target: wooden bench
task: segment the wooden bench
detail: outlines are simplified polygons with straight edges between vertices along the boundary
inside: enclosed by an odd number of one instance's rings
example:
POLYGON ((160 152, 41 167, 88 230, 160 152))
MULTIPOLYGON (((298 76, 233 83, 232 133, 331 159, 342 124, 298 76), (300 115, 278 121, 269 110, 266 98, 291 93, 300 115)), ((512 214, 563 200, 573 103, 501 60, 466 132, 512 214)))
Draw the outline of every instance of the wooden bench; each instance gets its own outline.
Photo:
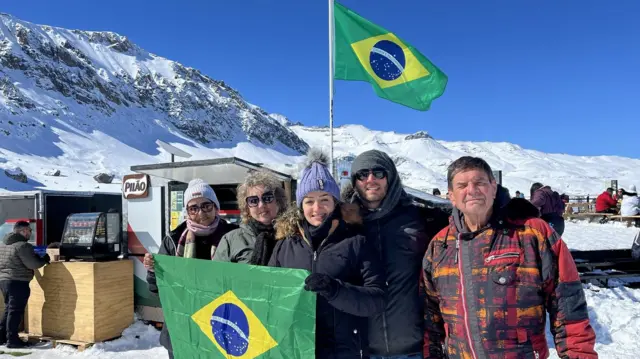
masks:
POLYGON ((615 215, 608 213, 598 213, 584 212, 580 212, 578 213, 573 213, 565 214, 565 219, 570 219, 587 220, 588 222, 592 222, 596 220, 601 220, 610 218, 615 215))
POLYGON ((584 202, 570 202, 565 205, 565 214, 577 213, 592 212, 592 208, 593 204, 592 203, 584 202))
POLYGON ((634 225, 637 227, 640 227, 640 215, 630 216, 614 215, 609 217, 610 220, 624 222, 627 224, 627 227, 630 227, 634 225))

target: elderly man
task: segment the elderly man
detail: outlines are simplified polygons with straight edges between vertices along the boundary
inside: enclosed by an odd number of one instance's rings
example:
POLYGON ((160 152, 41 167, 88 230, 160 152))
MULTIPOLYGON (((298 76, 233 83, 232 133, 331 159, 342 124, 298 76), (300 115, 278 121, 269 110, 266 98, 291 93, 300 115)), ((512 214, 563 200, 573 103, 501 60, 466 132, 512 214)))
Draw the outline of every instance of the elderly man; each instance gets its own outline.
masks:
POLYGON ((372 150, 361 153, 356 157, 352 165, 352 184, 355 190, 351 201, 359 205, 363 211, 364 227, 367 243, 375 247, 384 266, 386 277, 386 308, 384 312, 371 318, 369 328, 369 353, 372 359, 390 358, 397 359, 422 359, 423 332, 422 305, 419 289, 421 263, 429 239, 447 224, 448 213, 438 209, 418 207, 404 190, 395 165, 390 157, 384 152, 372 150))
POLYGON ((525 199, 512 199, 504 204, 495 199, 501 197, 490 167, 482 158, 461 157, 449 166, 447 179, 451 200, 455 207, 448 227, 439 232, 430 243, 423 262, 423 284, 425 291, 425 358, 466 358, 477 359, 518 358, 546 358, 550 355, 545 336, 546 313, 549 313, 551 331, 559 357, 571 359, 593 359, 598 357, 594 349, 595 334, 589 322, 586 300, 575 264, 567 247, 557 233, 544 221, 538 218, 538 210, 525 199))
POLYGON ((0 244, 0 286, 4 299, 5 307, 4 314, 0 323, 0 344, 7 344, 7 348, 21 348, 28 345, 19 339, 18 332, 30 294, 29 283, 34 275, 34 269, 39 268, 50 262, 48 254, 41 258, 35 254, 33 246, 28 241, 32 234, 31 226, 25 221, 19 221, 14 224, 13 232, 8 234, 0 244))

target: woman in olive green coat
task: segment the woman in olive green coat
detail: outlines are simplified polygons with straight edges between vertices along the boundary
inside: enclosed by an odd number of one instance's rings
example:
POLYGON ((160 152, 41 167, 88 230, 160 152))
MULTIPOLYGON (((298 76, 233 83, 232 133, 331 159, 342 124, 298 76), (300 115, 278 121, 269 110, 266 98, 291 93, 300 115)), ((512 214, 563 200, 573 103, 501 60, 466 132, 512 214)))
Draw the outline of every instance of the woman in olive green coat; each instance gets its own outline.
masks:
POLYGON ((275 244, 275 233, 274 224, 276 217, 287 209, 285 193, 280 182, 270 173, 263 170, 249 174, 243 183, 237 187, 237 199, 241 214, 242 223, 238 229, 229 232, 223 236, 212 260, 259 265, 267 265, 275 244))

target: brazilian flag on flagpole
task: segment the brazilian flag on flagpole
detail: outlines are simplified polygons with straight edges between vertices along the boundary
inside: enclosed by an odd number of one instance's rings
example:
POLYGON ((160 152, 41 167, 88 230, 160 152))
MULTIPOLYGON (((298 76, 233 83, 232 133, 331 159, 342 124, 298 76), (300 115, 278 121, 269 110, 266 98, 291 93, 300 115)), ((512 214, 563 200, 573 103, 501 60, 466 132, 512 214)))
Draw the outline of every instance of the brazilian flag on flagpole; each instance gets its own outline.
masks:
POLYGON ((429 109, 432 101, 443 94, 448 80, 447 76, 416 49, 402 40, 394 34, 362 17, 356 13, 334 1, 334 15, 335 37, 334 41, 335 53, 335 68, 334 79, 342 80, 365 81, 371 83, 379 97, 419 110, 425 111, 429 109))
POLYGON ((307 270, 287 269, 183 258, 163 255, 154 255, 156 278, 165 321, 168 327, 175 358, 180 359, 214 358, 239 359, 313 359, 315 355, 315 322, 316 294, 303 290, 304 280, 308 274, 307 270))

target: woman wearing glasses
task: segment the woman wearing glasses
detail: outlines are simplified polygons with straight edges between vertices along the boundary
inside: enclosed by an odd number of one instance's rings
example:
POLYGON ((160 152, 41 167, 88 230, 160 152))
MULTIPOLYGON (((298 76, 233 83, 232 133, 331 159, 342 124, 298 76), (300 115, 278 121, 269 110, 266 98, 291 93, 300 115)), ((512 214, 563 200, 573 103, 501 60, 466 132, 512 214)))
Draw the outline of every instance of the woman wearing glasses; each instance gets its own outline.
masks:
MULTIPOLYGON (((223 235, 238 227, 228 223, 218 215, 220 205, 214 190, 201 179, 195 179, 190 182, 184 194, 184 204, 186 208, 188 219, 171 232, 169 236, 165 237, 159 250, 158 254, 177 256, 187 258, 206 259, 211 260, 223 235)), ((158 294, 154 269, 154 263, 151 254, 147 253, 144 259, 144 264, 147 270, 147 280, 150 292, 158 294)), ((168 330, 166 324, 161 331, 160 342, 169 352, 169 357, 174 358, 168 330)))
POLYGON ((365 244, 365 236, 359 235, 361 220, 357 208, 339 204, 340 191, 326 166, 326 158, 317 152, 309 155, 309 163, 300 177, 296 194, 298 208, 292 208, 277 220, 277 235, 279 239, 269 264, 275 267, 306 269, 312 273, 306 278, 304 289, 317 293, 316 336, 316 359, 359 359, 367 356, 367 318, 384 310, 384 282, 382 269, 374 251, 365 244))
POLYGON ((246 177, 244 183, 238 186, 237 197, 242 222, 239 228, 226 234, 222 239, 212 260, 267 266, 269 260, 275 244, 274 227, 275 218, 287 208, 285 193, 279 181, 271 173, 264 171, 258 171, 250 174, 246 177))

